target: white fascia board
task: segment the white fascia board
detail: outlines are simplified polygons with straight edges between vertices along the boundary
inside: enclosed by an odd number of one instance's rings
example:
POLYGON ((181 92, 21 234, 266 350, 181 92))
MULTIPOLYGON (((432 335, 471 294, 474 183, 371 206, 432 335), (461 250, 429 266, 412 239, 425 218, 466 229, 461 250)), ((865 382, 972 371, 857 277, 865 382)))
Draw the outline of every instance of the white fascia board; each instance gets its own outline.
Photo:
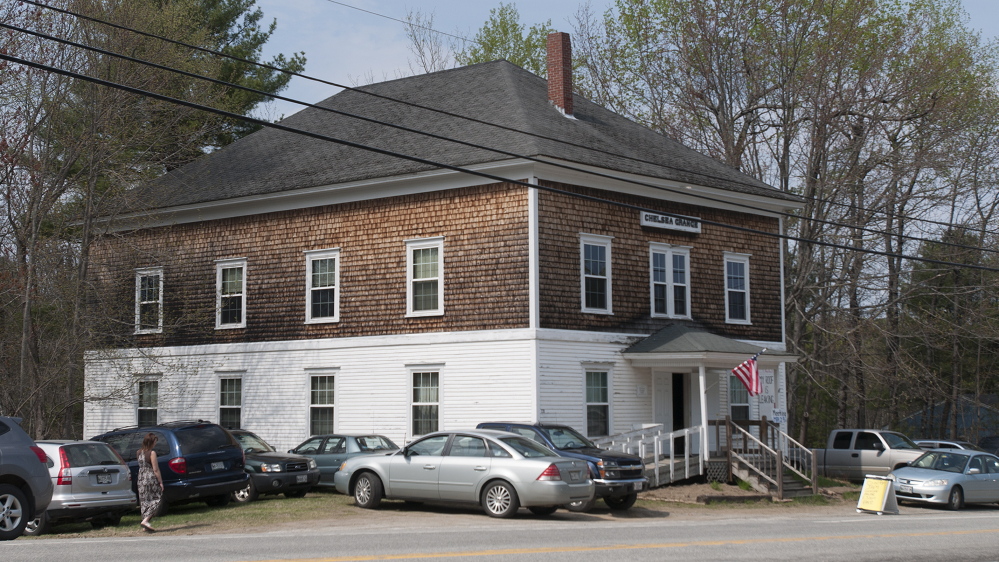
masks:
POLYGON ((537 176, 541 179, 599 189, 610 189, 618 192, 688 204, 767 216, 775 216, 779 213, 803 208, 805 203, 708 187, 697 184, 686 183, 609 170, 583 164, 565 163, 583 171, 569 170, 563 167, 537 164, 537 176), (585 173, 591 171, 611 178, 585 173), (740 205, 748 205, 756 209, 748 209, 740 205), (698 196, 710 197, 710 200, 698 196))
MULTIPOLYGON (((750 358, 744 354, 734 353, 708 352, 692 352, 690 353, 624 353, 623 355, 634 367, 677 367, 698 365, 702 364, 706 367, 732 369, 750 358)), ((764 354, 757 359, 758 367, 763 368, 775 367, 782 363, 796 363, 799 358, 793 355, 772 355, 764 354)))
MULTIPOLYGON (((125 230, 137 228, 148 228, 245 216, 400 196, 496 183, 496 180, 446 169, 439 169, 430 171, 337 184, 317 186, 244 197, 159 209, 117 217, 114 230, 125 230)), ((512 159, 467 166, 465 168, 503 178, 507 181, 525 181, 532 176, 535 164, 529 161, 512 159)))

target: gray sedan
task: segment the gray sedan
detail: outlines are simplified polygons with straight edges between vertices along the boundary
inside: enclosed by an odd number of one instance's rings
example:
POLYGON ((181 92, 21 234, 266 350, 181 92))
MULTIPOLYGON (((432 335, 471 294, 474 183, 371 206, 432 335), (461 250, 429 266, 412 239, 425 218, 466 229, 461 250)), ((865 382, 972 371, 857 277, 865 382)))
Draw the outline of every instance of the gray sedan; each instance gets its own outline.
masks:
POLYGON ((959 510, 967 503, 989 503, 999 501, 999 458, 991 454, 969 450, 933 450, 925 453, 907 466, 896 469, 890 474, 897 500, 945 505, 950 509, 959 510))
POLYGON ((337 491, 354 496, 356 504, 363 508, 376 508, 383 498, 416 501, 438 501, 479 503, 488 515, 495 517, 512 517, 522 505, 536 514, 545 515, 553 513, 562 505, 575 501, 588 501, 594 496, 594 484, 590 478, 585 461, 558 456, 555 452, 532 440, 507 432, 490 430, 436 432, 419 439, 391 456, 371 455, 355 457, 345 461, 334 477, 337 491))

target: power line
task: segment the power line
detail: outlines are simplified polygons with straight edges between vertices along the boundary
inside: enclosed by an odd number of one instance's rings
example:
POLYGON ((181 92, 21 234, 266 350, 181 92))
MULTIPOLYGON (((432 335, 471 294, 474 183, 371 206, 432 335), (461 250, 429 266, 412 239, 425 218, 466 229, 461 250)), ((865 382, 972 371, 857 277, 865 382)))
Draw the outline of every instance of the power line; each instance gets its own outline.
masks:
MULTIPOLYGON (((21 0, 22 2, 137 34, 239 62, 252 65, 327 85, 420 109, 465 120, 578 148, 597 153, 660 167, 728 183, 749 186, 746 183, 706 173, 680 169, 671 166, 572 142, 518 129, 439 109, 393 98, 361 89, 290 71, 264 63, 244 59, 213 50, 164 37, 67 10, 51 6, 32 0, 21 0)), ((850 204, 814 197, 802 199, 848 208, 854 208, 884 214, 883 212, 854 206, 850 204)), ((924 218, 915 218, 898 215, 911 221, 953 227, 953 224, 924 218)), ((999 234, 999 232, 989 231, 983 227, 967 229, 986 234, 999 234)), ((827 222, 821 219, 791 215, 798 219, 827 222)), ((896 235, 871 229, 873 233, 896 235)), ((843 225, 854 229, 855 225, 843 225)), ((695 195, 702 198, 708 198, 703 195, 695 195)), ((275 94, 265 94, 273 98, 275 94)), ((987 249, 975 248, 986 251, 993 251, 987 249)))
MULTIPOLYGON (((246 116, 110 81, 16 57, 0 52, 0 59, 45 71, 105 86, 233 119, 241 120, 257 125, 385 155, 497 181, 564 195, 600 203, 646 212, 651 212, 676 218, 684 218, 683 215, 645 208, 640 206, 572 192, 552 187, 515 180, 488 173, 370 146, 359 143, 246 116)), ((768 232, 716 221, 699 219, 701 223, 737 231, 812 244, 845 250, 954 267, 999 272, 999 268, 949 262, 922 257, 891 253, 878 250, 864 249, 816 240, 810 240, 781 233, 768 232)))
POLYGON ((435 134, 302 101, 224 81, 95 47, 0 22, 0 27, 29 34, 41 38, 84 49, 136 63, 229 87, 239 89, 307 107, 348 117, 383 126, 512 157, 531 161, 607 179, 624 182, 674 194, 696 198, 715 203, 726 204, 761 212, 777 214, 782 216, 857 230, 873 234, 887 235, 913 241, 928 242, 945 246, 999 254, 999 250, 971 246, 940 240, 931 240, 904 234, 888 233, 877 229, 811 217, 805 217, 781 211, 776 211, 739 202, 732 202, 702 194, 666 187, 595 171, 585 170, 571 165, 524 155, 435 134))
POLYGON ((416 27, 442 35, 458 39, 464 42, 479 42, 475 40, 441 31, 430 27, 413 23, 413 22, 402 20, 389 16, 365 9, 334 0, 326 0, 327 2, 345 7, 386 19, 414 27, 416 27))

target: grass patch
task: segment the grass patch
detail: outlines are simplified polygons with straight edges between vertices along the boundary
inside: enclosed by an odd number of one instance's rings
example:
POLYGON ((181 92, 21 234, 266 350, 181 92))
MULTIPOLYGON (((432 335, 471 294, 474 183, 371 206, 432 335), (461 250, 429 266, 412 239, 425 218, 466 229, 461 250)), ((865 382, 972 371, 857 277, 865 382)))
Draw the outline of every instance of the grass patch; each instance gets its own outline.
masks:
POLYGON ((741 490, 746 491, 752 491, 753 489, 751 485, 748 481, 741 480, 737 480, 737 485, 741 490))
POLYGON ((716 481, 712 481, 710 484, 711 489, 715 491, 720 491, 722 490, 722 486, 720 482, 716 481))

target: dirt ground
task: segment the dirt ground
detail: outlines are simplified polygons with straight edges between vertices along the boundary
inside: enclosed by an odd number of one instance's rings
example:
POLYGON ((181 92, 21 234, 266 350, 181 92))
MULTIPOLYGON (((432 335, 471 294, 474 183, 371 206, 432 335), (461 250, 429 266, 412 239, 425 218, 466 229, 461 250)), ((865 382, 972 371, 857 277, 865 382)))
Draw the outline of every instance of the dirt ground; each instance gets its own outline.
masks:
MULTIPOLYGON (((700 504, 719 503, 725 501, 740 503, 755 500, 773 501, 769 497, 754 490, 745 490, 736 485, 724 484, 692 483, 680 483, 650 490, 640 493, 640 499, 691 504, 700 504)), ((860 489, 845 486, 840 487, 820 489, 820 494, 831 503, 839 503, 844 501, 843 494, 852 491, 856 492, 860 489)))

